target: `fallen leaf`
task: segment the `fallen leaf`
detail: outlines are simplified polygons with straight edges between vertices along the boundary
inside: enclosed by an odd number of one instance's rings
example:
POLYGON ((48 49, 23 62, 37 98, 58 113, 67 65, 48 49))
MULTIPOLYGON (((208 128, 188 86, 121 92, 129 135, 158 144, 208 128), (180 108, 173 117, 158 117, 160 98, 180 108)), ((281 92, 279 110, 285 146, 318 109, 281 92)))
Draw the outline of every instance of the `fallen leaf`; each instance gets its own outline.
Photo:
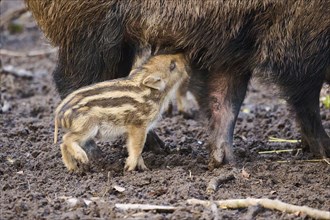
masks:
POLYGON ((59 196, 58 199, 61 199, 66 200, 72 198, 72 196, 59 196))
POLYGON ((16 161, 15 160, 9 157, 6 158, 9 163, 12 164, 16 161))
POLYGON ((73 207, 77 205, 79 202, 80 201, 76 198, 70 198, 65 201, 67 202, 69 206, 73 207))
POLYGON ((93 202, 91 200, 83 199, 84 202, 87 206, 93 202))
POLYGON ((244 108, 243 107, 242 112, 248 114, 250 113, 250 109, 246 108, 244 108))
POLYGON ((241 173, 243 178, 244 178, 248 179, 250 176, 250 174, 243 168, 241 173))
POLYGON ((113 187, 116 191, 120 192, 124 192, 125 190, 125 188, 117 185, 114 185, 113 187))
POLYGON ((300 216, 302 214, 300 213, 302 212, 298 211, 293 214, 296 216, 300 216))
POLYGON ((326 109, 330 109, 330 95, 328 95, 326 96, 321 98, 321 100, 326 109))

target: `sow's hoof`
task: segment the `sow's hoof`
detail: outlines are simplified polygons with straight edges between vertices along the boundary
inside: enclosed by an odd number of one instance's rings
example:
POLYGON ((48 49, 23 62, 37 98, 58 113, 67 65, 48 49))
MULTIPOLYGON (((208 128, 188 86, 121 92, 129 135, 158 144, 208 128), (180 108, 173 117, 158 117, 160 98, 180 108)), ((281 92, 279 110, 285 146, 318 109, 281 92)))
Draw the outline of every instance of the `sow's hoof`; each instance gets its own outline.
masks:
POLYGON ((210 144, 210 160, 208 165, 208 169, 211 170, 221 167, 224 164, 235 164, 235 160, 232 152, 231 145, 227 143, 223 143, 218 146, 216 146, 212 144, 210 144))
POLYGON ((90 140, 83 146, 82 147, 88 156, 88 158, 89 158, 94 161, 97 160, 101 160, 99 159, 103 158, 103 153, 93 140, 90 140))
MULTIPOLYGON (((330 139, 327 137, 323 138, 320 138, 319 140, 312 142, 314 144, 310 145, 309 145, 307 140, 304 138, 302 138, 301 143, 301 147, 302 147, 304 151, 311 152, 313 155, 315 157, 320 158, 318 157, 325 158, 329 158, 330 156, 330 139)), ((311 140, 313 140, 312 137, 311 140)))
POLYGON ((150 151, 155 153, 156 154, 169 154, 170 152, 168 148, 166 147, 164 143, 158 136, 154 131, 149 131, 148 135, 147 133, 146 143, 145 141, 144 151, 150 151))

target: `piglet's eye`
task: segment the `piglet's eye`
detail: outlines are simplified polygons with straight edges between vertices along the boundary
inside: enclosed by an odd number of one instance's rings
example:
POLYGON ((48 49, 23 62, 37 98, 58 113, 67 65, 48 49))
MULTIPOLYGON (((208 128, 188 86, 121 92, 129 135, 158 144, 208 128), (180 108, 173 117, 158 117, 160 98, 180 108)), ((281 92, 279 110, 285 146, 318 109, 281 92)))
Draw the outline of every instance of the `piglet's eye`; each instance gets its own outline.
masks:
POLYGON ((176 62, 173 60, 171 60, 170 67, 169 66, 170 71, 173 71, 176 67, 176 62))

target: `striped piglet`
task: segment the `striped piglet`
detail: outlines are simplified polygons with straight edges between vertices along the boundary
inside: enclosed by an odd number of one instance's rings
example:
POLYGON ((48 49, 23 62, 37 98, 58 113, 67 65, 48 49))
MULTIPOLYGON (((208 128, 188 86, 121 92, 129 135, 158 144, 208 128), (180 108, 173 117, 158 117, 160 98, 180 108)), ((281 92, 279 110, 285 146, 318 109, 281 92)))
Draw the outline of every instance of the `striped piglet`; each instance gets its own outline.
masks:
POLYGON ((137 169, 144 170, 148 169, 141 155, 145 142, 148 131, 153 128, 170 101, 173 97, 180 86, 188 77, 187 64, 183 54, 172 54, 168 55, 157 55, 149 57, 141 66, 133 69, 128 77, 99 83, 84 87, 77 90, 67 96, 56 109, 55 124, 54 142, 57 143, 58 127, 64 127, 67 131, 63 138, 63 142, 60 146, 64 165, 71 171, 77 169, 77 161, 84 163, 88 163, 89 159, 86 153, 82 148, 87 141, 96 137, 105 140, 112 140, 120 135, 126 134, 128 155, 125 166, 125 171, 131 171, 137 169))

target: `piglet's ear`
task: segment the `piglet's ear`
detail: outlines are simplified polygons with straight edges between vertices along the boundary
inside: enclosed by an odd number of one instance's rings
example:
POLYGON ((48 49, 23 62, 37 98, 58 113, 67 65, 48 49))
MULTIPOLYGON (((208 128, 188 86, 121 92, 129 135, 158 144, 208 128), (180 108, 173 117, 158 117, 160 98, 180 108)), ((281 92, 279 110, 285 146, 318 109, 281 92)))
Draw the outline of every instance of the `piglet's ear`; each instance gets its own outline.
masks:
POLYGON ((146 77, 143 81, 143 85, 144 85, 151 88, 162 91, 165 89, 165 82, 158 76, 150 76, 146 77))

